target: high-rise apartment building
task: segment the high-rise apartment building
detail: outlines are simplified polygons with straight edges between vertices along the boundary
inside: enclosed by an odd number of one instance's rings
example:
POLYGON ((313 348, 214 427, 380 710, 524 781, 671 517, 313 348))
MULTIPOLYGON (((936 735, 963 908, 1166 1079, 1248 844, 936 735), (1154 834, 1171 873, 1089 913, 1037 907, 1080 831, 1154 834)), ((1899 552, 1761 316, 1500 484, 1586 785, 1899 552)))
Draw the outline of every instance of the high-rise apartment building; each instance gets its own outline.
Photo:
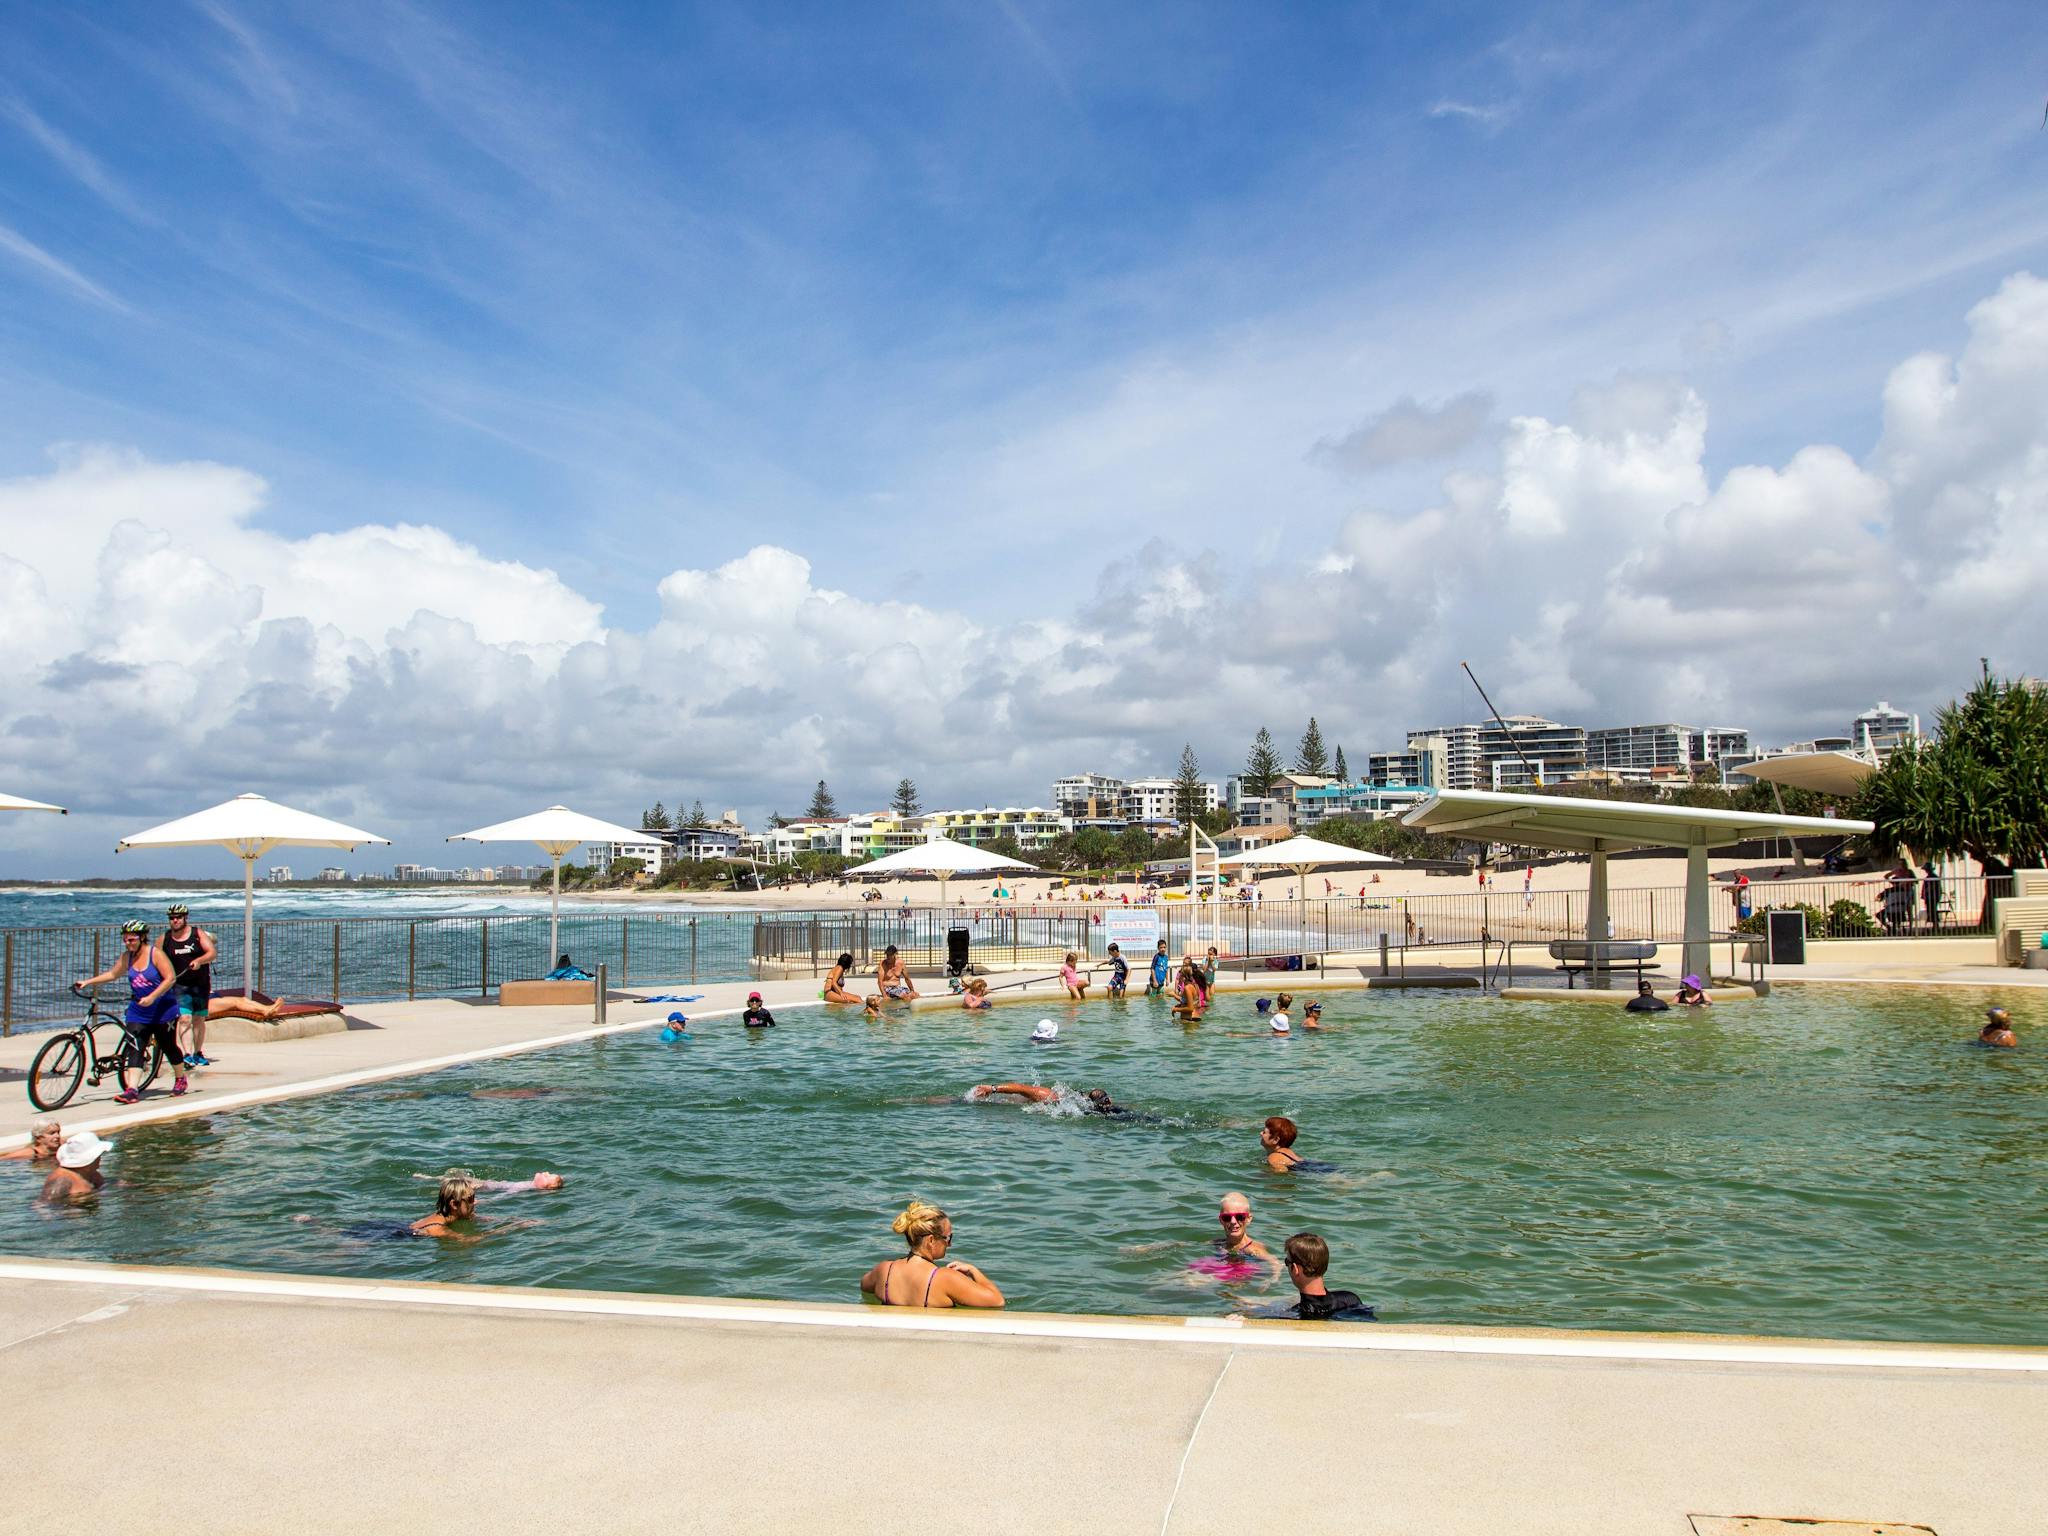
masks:
POLYGON ((1515 715, 1496 721, 1411 730, 1408 739, 1410 753, 1441 754, 1441 774, 1432 784, 1450 789, 1516 789, 1557 782, 1586 767, 1587 735, 1582 727, 1564 725, 1541 716, 1515 715))

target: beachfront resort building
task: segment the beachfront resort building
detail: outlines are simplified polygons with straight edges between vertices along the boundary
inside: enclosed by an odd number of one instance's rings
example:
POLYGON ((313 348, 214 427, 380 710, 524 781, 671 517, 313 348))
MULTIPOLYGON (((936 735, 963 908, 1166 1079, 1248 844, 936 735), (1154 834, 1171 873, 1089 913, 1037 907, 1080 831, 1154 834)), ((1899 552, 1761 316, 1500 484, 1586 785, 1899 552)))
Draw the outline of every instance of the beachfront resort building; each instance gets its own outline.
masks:
POLYGON ((1851 750, 1883 762, 1900 746, 1910 740, 1918 740, 1920 736, 1918 717, 1898 710, 1885 701, 1880 701, 1875 707, 1856 716, 1851 727, 1851 750))
POLYGON ((1417 729, 1408 734, 1409 751, 1433 758, 1430 783, 1436 788, 1508 790, 1557 783, 1586 766, 1586 730, 1534 715, 1508 715, 1497 721, 1417 729))
POLYGON ((1121 827, 1125 822, 1124 800, 1127 786, 1123 779, 1094 773, 1078 773, 1055 779, 1053 786, 1053 802, 1056 813, 1074 826, 1121 827))
POLYGON ((673 856, 673 851, 660 832, 649 831, 644 839, 608 843, 594 843, 586 845, 586 856, 592 869, 600 873, 608 873, 616 860, 627 858, 641 860, 643 872, 650 876, 658 876, 673 856))
POLYGON ((1655 782, 1659 777, 1687 779, 1702 767, 1718 766, 1725 757, 1750 755, 1750 732, 1734 727, 1699 727, 1670 722, 1597 728, 1586 732, 1585 759, 1587 770, 1607 770, 1607 777, 1616 782, 1655 782))
POLYGON ((1298 790, 1295 801, 1295 829, 1305 833, 1330 817, 1391 818, 1429 798, 1433 790, 1419 785, 1397 785, 1358 782, 1354 783, 1333 783, 1298 790))
MULTIPOLYGON (((1177 780, 1170 778, 1143 778, 1126 782, 1123 806, 1125 823, 1177 821, 1179 790, 1177 780)), ((1204 812, 1217 810, 1220 803, 1219 787, 1213 782, 1204 782, 1200 787, 1197 809, 1204 812)))

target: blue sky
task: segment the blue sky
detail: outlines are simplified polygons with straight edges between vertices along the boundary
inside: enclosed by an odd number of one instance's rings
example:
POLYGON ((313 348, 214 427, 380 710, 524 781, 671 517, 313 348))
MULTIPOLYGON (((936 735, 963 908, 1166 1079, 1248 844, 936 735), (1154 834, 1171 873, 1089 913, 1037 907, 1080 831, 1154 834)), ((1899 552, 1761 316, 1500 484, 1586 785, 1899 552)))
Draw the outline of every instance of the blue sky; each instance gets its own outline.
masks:
MULTIPOLYGON (((1395 664, 1387 628, 1289 638, 1292 581, 1358 516, 1413 529, 1459 473, 1511 483, 1516 420, 1655 438, 1631 413, 1694 392, 1709 416, 1693 461, 1706 493, 1739 465, 1785 466, 1814 444, 1875 467, 1892 371, 1918 352, 1961 353, 1972 307, 2045 258, 2039 11, 2015 5, 1909 6, 1080 6, 1027 0, 895 7, 200 4, 15 8, 0 29, 0 477, 54 495, 80 444, 147 466, 220 465, 263 486, 230 520, 289 542, 399 524, 434 528, 487 561, 556 575, 567 627, 528 636, 539 647, 590 644, 574 599, 597 606, 607 636, 657 633, 669 572, 711 572, 765 544, 808 560, 813 585, 878 603, 877 643, 916 630, 889 602, 969 623, 990 647, 1126 697, 1175 686, 1142 664, 1111 679, 1079 642, 1131 661, 1116 617, 1188 611, 1140 588, 1181 571, 1250 650, 1245 708, 1129 711, 1062 737, 1074 694, 1025 699, 981 657, 956 676, 920 650, 931 738, 892 755, 842 743, 875 723, 764 670, 714 698, 660 698, 706 717, 753 687, 752 740, 780 742, 772 790, 742 743, 703 754, 703 797, 759 812, 824 770, 870 798, 919 763, 943 799, 1041 799, 1053 756, 1149 758, 1193 735, 1220 770, 1256 727, 1255 701, 1292 688, 1361 743, 1472 708, 1438 655, 1395 664), (1338 643, 1375 651, 1379 672, 1340 675, 1317 652, 1338 643), (1030 740, 958 751, 958 727, 1030 740)), ((1731 702, 1692 681, 1620 688, 1580 661, 1523 665, 1487 625, 1477 569, 1459 599, 1410 617, 1528 683, 1503 707, 1684 717, 1728 703, 1766 734, 1920 687, 1930 707, 1989 641, 1964 635, 1924 680, 1861 667, 1731 702)), ((436 805, 369 768, 292 788, 432 824, 436 805)), ((214 641, 249 658, 296 597, 273 586, 251 623, 214 641)), ((1581 561, 1612 542, 1578 486, 1560 518, 1581 561)), ((642 803, 602 763, 570 778, 608 814, 642 803)), ((0 756, 23 792, 66 794, 32 752, 0 756)), ((132 632, 77 651, 146 668, 151 642, 132 632)), ((492 573, 435 612, 473 626, 492 573)), ((1499 616, 1526 640, 1556 601, 1499 616)), ((386 666, 405 646, 355 635, 386 666)))

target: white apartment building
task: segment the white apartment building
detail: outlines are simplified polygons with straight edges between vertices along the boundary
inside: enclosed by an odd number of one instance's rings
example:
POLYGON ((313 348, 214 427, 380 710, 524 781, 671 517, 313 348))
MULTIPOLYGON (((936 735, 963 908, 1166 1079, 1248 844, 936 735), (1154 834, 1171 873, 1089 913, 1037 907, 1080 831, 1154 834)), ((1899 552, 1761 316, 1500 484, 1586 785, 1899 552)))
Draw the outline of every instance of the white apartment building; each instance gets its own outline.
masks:
MULTIPOLYGON (((1124 792, 1123 813, 1125 822, 1175 820, 1178 815, 1178 786, 1176 780, 1169 778, 1145 778, 1127 781, 1124 792)), ((1204 782, 1201 787, 1198 810, 1214 812, 1220 805, 1219 787, 1212 782, 1204 782)))
POLYGON ((268 883, 285 883, 294 879, 294 875, 291 867, 287 865, 274 865, 265 871, 264 879, 268 883))
POLYGON ((1052 793, 1053 807, 1058 815, 1078 824, 1118 824, 1122 822, 1126 782, 1121 778, 1091 773, 1066 775, 1054 781, 1052 793))
POLYGON ((1007 833, 1027 853, 1043 849, 1069 829, 1059 812, 1037 807, 989 807, 976 810, 947 810, 927 812, 920 819, 925 835, 920 842, 938 835, 978 847, 1007 833))
POLYGON ((651 833, 644 839, 606 843, 592 843, 585 846, 585 854, 591 869, 608 874, 614 861, 623 858, 634 858, 642 861, 643 873, 657 877, 673 854, 672 848, 656 834, 651 833))
POLYGON ((324 882, 339 882, 344 881, 348 878, 345 869, 338 867, 326 867, 321 870, 318 879, 324 882))
POLYGON ((1873 757, 1881 762, 1906 741, 1919 739, 1920 731, 1918 717, 1896 709, 1884 700, 1855 717, 1851 730, 1851 749, 1873 757))

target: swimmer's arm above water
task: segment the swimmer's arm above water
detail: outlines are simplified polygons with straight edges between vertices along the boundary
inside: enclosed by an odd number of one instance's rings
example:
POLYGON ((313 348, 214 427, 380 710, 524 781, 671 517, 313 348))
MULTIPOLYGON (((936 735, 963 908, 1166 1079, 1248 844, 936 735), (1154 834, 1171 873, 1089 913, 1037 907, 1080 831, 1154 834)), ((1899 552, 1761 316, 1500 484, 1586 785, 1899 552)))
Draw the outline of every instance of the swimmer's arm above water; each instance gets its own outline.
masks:
POLYGON ((1059 1097, 1057 1090, 1036 1085, 1017 1083, 1003 1083, 994 1085, 977 1085, 970 1092, 970 1097, 981 1101, 998 1094, 1016 1095, 1035 1103, 1052 1102, 1059 1097))

